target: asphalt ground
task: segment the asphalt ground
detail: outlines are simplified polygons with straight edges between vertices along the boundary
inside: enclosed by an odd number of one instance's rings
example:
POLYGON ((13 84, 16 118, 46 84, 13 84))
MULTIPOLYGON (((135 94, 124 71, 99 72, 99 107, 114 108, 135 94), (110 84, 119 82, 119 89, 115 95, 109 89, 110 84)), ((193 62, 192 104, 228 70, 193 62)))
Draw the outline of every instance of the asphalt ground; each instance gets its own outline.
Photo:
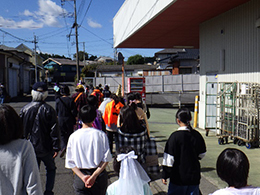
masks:
MULTIPOLYGON (((250 172, 248 182, 248 184, 255 186, 260 186, 260 170, 258 167, 260 164, 260 148, 248 149, 244 146, 234 145, 231 139, 228 144, 222 145, 218 145, 218 139, 213 131, 210 132, 208 136, 205 135, 206 131, 202 129, 196 128, 201 133, 205 140, 207 148, 207 154, 201 161, 201 175, 202 175, 200 187, 202 194, 209 194, 220 188, 226 187, 226 184, 218 178, 215 168, 216 166, 216 160, 221 151, 228 147, 237 148, 243 151, 248 156, 250 163, 250 172)), ((151 131, 151 135, 155 137, 157 144, 159 156, 159 163, 161 163, 165 144, 170 134, 178 128, 178 126, 175 121, 175 114, 177 110, 176 108, 150 108, 151 118, 148 120, 151 131)), ((64 168, 64 158, 57 157, 55 160, 57 168, 54 191, 56 195, 64 195, 75 194, 72 186, 74 177, 72 171, 64 168)), ((153 194, 158 195, 166 194, 168 187, 162 184, 159 175, 152 177, 152 181, 150 184, 153 194)), ((9 104, 19 113, 21 108, 32 100, 30 96, 24 96, 22 97, 13 98, 9 104)), ((112 163, 109 163, 107 169, 109 176, 109 184, 118 179, 113 170, 112 163)), ((50 94, 46 100, 46 102, 54 107, 55 106, 54 95, 51 90, 49 90, 50 94)), ((40 170, 43 187, 45 183, 45 172, 43 164, 40 170)))

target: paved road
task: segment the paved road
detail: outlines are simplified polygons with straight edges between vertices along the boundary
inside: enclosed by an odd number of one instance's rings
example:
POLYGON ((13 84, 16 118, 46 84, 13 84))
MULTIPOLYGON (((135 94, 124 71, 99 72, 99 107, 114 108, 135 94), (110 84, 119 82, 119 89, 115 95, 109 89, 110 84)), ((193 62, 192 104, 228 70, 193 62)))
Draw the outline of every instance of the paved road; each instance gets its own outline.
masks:
MULTIPOLYGON (((201 129, 196 129, 203 135, 206 142, 207 148, 207 154, 205 158, 201 161, 202 175, 201 183, 200 188, 203 194, 208 194, 214 192, 216 189, 225 187, 227 185, 220 180, 217 176, 215 169, 215 165, 217 157, 222 150, 228 147, 238 148, 245 152, 250 160, 251 168, 250 167, 249 184, 253 185, 258 186, 260 182, 260 169, 258 169, 260 162, 260 149, 253 149, 249 150, 244 147, 240 147, 232 143, 225 145, 218 145, 216 136, 215 136, 214 132, 210 132, 208 137, 205 136, 205 131, 201 129)), ((168 108, 150 108, 151 118, 148 120, 151 131, 151 135, 155 137, 158 145, 159 158, 159 162, 162 162, 163 149, 168 138, 172 132, 174 130, 178 127, 175 121, 175 114, 178 109, 168 108)), ((67 195, 74 194, 72 185, 73 177, 72 171, 64 168, 64 158, 59 158, 59 156, 56 160, 57 172, 54 191, 56 195, 67 195)), ((166 194, 167 190, 167 186, 162 184, 159 178, 155 178, 151 183, 152 193, 158 195, 162 195, 166 194)), ((31 101, 31 97, 29 95, 28 97, 16 98, 12 100, 9 104, 14 107, 19 114, 20 109, 26 104, 31 101)), ((110 178, 109 183, 114 181, 118 178, 113 171, 112 164, 111 162, 107 168, 110 178)), ((54 94, 50 93, 46 100, 50 105, 55 106, 54 98, 54 94)), ((43 186, 45 183, 45 173, 44 166, 41 166, 41 175, 43 186)), ((72 91, 73 89, 72 85, 71 87, 72 91)))

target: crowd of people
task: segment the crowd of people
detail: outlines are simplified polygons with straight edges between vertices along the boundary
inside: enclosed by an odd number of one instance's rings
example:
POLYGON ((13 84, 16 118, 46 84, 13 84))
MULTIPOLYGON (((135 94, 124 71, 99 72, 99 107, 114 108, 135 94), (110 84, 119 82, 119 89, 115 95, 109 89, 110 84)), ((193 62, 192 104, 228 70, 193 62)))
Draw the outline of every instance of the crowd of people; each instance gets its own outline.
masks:
MULTIPOLYGON (((141 96, 138 92, 134 93, 128 93, 124 98, 110 92, 108 85, 94 87, 86 87, 82 84, 76 85, 76 91, 72 96, 68 86, 56 83, 54 87, 56 104, 54 108, 44 101, 48 95, 48 88, 45 82, 36 82, 31 89, 32 101, 23 107, 18 115, 12 107, 6 104, 0 104, 0 194, 37 194, 52 195, 55 182, 56 169, 55 160, 57 156, 65 159, 65 167, 72 170, 75 174, 73 184, 75 194, 80 195, 84 194, 107 195, 152 195, 151 189, 149 185, 150 177, 154 172, 149 170, 154 170, 156 174, 161 174, 162 183, 166 185, 169 178, 168 195, 197 195, 201 194, 199 187, 201 176, 200 161, 206 154, 206 144, 200 133, 190 126, 191 114, 187 108, 180 108, 177 112, 175 118, 179 128, 172 133, 166 143, 163 156, 162 170, 149 168, 158 168, 158 156, 155 143, 155 158, 152 165, 148 161, 150 147, 153 142, 148 122, 150 115, 149 109, 142 100, 141 96), (118 180, 108 186, 108 175, 105 167, 113 160, 114 170, 119 176, 118 180), (44 190, 41 185, 39 170, 42 161, 46 168, 46 182, 44 190)), ((225 194, 260 194, 260 189, 248 185, 247 181, 249 170, 249 162, 245 154, 240 150, 228 148, 219 155, 217 162, 217 175, 228 184, 228 188, 218 190, 212 195, 225 194)))

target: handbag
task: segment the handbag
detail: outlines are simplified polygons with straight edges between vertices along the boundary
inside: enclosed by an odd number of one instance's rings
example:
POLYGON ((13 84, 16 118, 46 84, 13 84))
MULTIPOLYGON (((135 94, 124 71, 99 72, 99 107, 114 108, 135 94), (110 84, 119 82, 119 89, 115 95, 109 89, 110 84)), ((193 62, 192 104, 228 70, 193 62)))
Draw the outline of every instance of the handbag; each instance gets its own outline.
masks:
POLYGON ((158 161, 158 155, 156 142, 154 138, 149 138, 147 139, 146 148, 146 162, 145 164, 147 168, 147 171, 151 174, 156 174, 160 173, 160 169, 158 161))

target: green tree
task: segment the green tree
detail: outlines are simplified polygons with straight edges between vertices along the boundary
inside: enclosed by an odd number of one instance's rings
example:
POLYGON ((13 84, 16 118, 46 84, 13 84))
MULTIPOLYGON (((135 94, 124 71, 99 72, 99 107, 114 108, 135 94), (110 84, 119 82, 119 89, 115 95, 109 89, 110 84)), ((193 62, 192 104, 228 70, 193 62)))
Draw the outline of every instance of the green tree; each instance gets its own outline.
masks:
POLYGON ((93 61, 98 58, 97 57, 96 55, 92 55, 87 59, 93 61))
MULTIPOLYGON (((83 51, 79 51, 78 53, 79 57, 79 61, 84 61, 84 53, 85 55, 85 60, 89 59, 88 58, 88 53, 85 52, 85 54, 83 51)), ((76 58, 76 53, 72 56, 75 58, 76 58)))
POLYGON ((127 65, 140 64, 144 64, 144 59, 141 55, 137 54, 138 55, 130 56, 127 61, 127 65))
POLYGON ((43 59, 44 60, 48 59, 49 58, 59 58, 70 59, 72 58, 65 57, 63 54, 62 56, 57 54, 52 54, 44 53, 40 52, 39 54, 43 59))
MULTIPOLYGON (((98 57, 94 55, 89 54, 86 52, 85 53, 85 60, 89 60, 93 61, 98 57), (88 56, 90 55, 90 57, 88 56)), ((84 61, 84 52, 83 51, 79 51, 79 61, 84 61)), ((74 59, 76 58, 76 53, 73 55, 74 59)))
POLYGON ((149 63, 153 64, 155 60, 155 57, 146 57, 144 58, 145 64, 149 63))
POLYGON ((88 65, 84 66, 81 72, 80 76, 83 77, 94 77, 95 73, 94 73, 98 65, 96 64, 90 64, 92 65, 88 65))

